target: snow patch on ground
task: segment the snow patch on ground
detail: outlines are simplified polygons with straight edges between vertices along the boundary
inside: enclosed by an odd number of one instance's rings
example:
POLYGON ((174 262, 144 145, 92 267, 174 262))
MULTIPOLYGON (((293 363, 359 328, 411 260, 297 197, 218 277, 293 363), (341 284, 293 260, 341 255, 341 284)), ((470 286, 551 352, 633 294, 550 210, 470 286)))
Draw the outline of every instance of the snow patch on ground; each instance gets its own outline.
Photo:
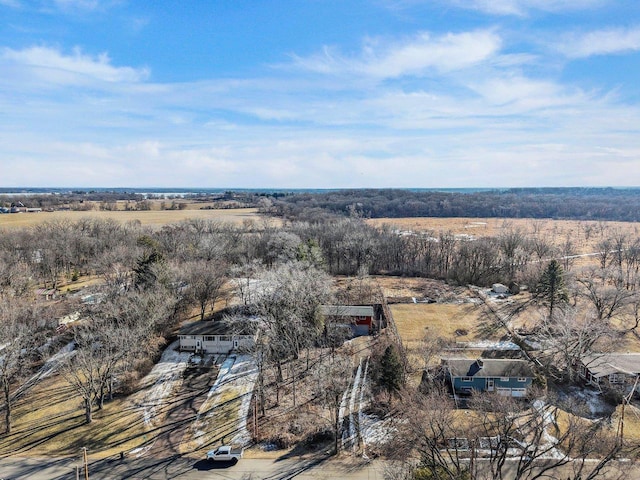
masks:
POLYGON ((482 341, 468 342, 456 342, 456 348, 475 349, 492 350, 513 351, 520 350, 520 347, 516 344, 512 342, 508 341, 500 341, 480 340, 482 341))
POLYGON ((588 408, 591 419, 606 416, 612 413, 614 409, 611 405, 607 403, 602 394, 597 390, 587 387, 572 386, 567 389, 560 392, 561 398, 571 398, 584 405, 588 408))
POLYGON ((48 359, 37 372, 24 383, 13 393, 12 398, 14 401, 39 382, 56 372, 61 362, 74 355, 75 342, 71 341, 63 347, 55 354, 48 359))
POLYGON ((544 424, 544 428, 539 447, 541 450, 546 451, 544 457, 556 459, 562 459, 567 456, 555 447, 559 442, 557 438, 552 435, 548 432, 548 428, 556 422, 552 407, 546 405, 546 403, 542 400, 535 400, 532 404, 533 407, 543 419, 544 424))
POLYGON ((142 381, 142 389, 133 396, 134 407, 141 410, 143 415, 144 421, 147 426, 153 426, 155 420, 166 405, 166 399, 170 397, 175 390, 180 387, 183 380, 183 374, 188 365, 189 360, 191 353, 177 351, 178 341, 175 341, 165 349, 159 362, 155 365, 151 371, 142 381))
POLYGON ((258 371, 252 356, 230 356, 222 364, 215 382, 208 392, 207 398, 200 408, 198 414, 191 427, 193 434, 193 439, 197 447, 214 440, 218 437, 225 437, 225 443, 246 445, 250 440, 250 435, 247 429, 247 418, 249 414, 253 390, 258 377, 258 371))
POLYGON ((394 434, 396 429, 390 425, 390 419, 386 419, 382 420, 375 416, 364 414, 361 417, 360 425, 362 438, 365 445, 376 444, 384 444, 391 440, 394 434))

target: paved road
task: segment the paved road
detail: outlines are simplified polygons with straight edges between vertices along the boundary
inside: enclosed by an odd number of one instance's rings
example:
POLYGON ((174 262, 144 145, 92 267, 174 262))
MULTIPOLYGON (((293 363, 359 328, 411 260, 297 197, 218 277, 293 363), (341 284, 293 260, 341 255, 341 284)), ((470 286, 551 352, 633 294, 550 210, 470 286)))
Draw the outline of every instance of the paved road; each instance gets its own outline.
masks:
MULTIPOLYGON (((90 462, 89 467, 90 479, 147 479, 151 480, 180 479, 184 480, 199 479, 255 480, 324 479, 383 480, 382 465, 376 462, 367 463, 351 458, 342 460, 321 456, 299 457, 274 460, 252 459, 244 459, 235 465, 212 464, 203 459, 193 459, 178 456, 161 460, 145 459, 106 460, 90 462)), ((30 479, 35 480, 72 480, 76 478, 76 466, 81 464, 79 459, 42 459, 8 457, 0 459, 0 480, 30 479)), ((84 480, 84 472, 80 470, 80 478, 84 480)))

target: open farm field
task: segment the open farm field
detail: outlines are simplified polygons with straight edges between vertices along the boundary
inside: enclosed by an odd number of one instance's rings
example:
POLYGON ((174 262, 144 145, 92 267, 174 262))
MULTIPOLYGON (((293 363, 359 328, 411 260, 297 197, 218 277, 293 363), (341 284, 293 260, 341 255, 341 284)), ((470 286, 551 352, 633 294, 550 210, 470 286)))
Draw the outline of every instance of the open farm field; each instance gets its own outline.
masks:
MULTIPOLYGON (((68 221, 73 222, 88 218, 105 220, 110 219, 123 223, 134 222, 153 227, 161 227, 168 224, 176 223, 189 219, 196 219, 209 220, 240 225, 246 221, 261 222, 266 218, 260 215, 256 208, 243 208, 241 209, 220 209, 202 210, 198 209, 168 210, 124 211, 100 211, 96 210, 82 211, 65 211, 7 214, 0 215, 0 228, 22 228, 54 221, 68 221)), ((278 220, 268 219, 273 222, 278 220)))
POLYGON ((515 230, 522 232, 526 237, 539 237, 549 239, 556 245, 561 245, 568 239, 572 242, 576 254, 585 254, 597 251, 597 244, 605 238, 611 238, 618 235, 625 235, 633 238, 640 236, 640 223, 629 222, 538 219, 471 218, 453 218, 417 217, 415 218, 378 218, 366 220, 369 225, 380 227, 386 225, 402 231, 421 232, 431 232, 436 235, 442 232, 450 232, 456 235, 467 235, 478 237, 498 236, 502 233, 515 230))

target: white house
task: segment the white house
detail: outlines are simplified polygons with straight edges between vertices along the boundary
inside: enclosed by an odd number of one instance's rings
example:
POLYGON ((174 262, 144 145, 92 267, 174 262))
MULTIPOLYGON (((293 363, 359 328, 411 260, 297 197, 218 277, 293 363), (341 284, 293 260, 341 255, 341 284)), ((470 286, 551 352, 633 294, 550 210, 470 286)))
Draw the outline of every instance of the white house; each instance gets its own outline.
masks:
POLYGON ((241 330, 232 329, 230 325, 224 321, 197 321, 184 326, 179 330, 179 347, 181 351, 192 351, 196 353, 208 353, 225 354, 244 349, 249 349, 255 344, 255 328, 252 328, 250 322, 241 330))

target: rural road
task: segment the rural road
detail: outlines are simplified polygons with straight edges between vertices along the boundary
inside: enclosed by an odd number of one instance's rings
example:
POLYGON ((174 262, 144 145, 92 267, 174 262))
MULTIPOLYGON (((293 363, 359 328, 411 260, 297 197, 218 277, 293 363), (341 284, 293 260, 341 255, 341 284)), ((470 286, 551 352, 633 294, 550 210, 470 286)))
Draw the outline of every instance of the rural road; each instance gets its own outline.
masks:
MULTIPOLYGON (((89 478, 93 480, 106 479, 147 479, 151 480, 178 479, 276 480, 299 479, 327 479, 383 480, 383 465, 375 461, 367 464, 358 459, 350 458, 344 460, 331 458, 320 455, 309 457, 296 457, 285 459, 244 459, 234 466, 213 464, 201 459, 175 456, 167 459, 127 459, 123 461, 110 459, 93 462, 89 461, 89 478)), ((41 480, 74 480, 76 476, 76 466, 81 464, 80 459, 45 459, 10 457, 0 458, 0 480, 16 480, 20 479, 41 480)), ((81 469, 79 478, 84 479, 84 473, 81 469)))

